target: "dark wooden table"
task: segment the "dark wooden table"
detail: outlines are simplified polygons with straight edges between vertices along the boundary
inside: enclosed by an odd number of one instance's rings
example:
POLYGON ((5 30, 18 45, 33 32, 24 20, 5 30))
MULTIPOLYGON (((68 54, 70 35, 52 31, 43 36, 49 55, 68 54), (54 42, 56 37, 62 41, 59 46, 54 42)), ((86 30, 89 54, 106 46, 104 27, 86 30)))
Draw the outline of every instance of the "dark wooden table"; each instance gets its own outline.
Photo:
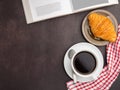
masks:
MULTIPOLYGON (((66 82, 70 80, 71 80, 64 71, 63 62, 64 55, 67 49, 73 45, 80 42, 86 42, 86 41, 82 35, 81 30, 81 26, 83 19, 90 11, 87 11, 71 15, 61 17, 48 20, 28 25, 26 23, 23 9, 21 0, 0 0, 0 90, 67 90, 66 86, 66 82)), ((101 8, 109 11, 113 13, 117 19, 120 24, 120 4, 118 5, 102 8, 101 8)), ((120 86, 120 75, 112 86, 110 90, 119 90, 120 86)), ((104 56, 104 58, 106 57, 105 50, 105 46, 103 47, 98 47, 102 52, 104 56)))

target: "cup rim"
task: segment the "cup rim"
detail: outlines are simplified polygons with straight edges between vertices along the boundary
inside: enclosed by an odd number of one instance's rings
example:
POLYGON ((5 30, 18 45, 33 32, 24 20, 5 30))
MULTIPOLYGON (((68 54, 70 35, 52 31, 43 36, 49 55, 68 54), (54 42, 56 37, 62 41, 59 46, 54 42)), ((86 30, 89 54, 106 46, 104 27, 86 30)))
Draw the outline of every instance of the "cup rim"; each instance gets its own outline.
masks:
POLYGON ((96 71, 98 67, 98 63, 97 58, 94 53, 86 50, 83 50, 83 51, 79 51, 79 52, 75 53, 71 59, 71 66, 74 73, 79 76, 84 77, 88 77, 92 75, 94 72, 95 74, 95 70, 96 71), (83 74, 77 71, 74 66, 73 63, 75 59, 74 59, 76 55, 80 53, 81 52, 85 52, 84 51, 90 53, 91 54, 94 56, 96 64, 94 70, 91 72, 87 74, 83 74))

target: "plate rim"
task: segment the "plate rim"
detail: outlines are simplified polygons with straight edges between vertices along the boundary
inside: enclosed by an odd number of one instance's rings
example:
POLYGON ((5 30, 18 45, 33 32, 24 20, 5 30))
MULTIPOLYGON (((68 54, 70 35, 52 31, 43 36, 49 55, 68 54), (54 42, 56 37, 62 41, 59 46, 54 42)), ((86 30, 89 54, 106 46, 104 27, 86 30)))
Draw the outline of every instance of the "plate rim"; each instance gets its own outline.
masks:
MULTIPOLYGON (((117 31, 118 22, 114 15, 110 12, 106 10, 100 9, 96 9, 98 10, 94 10, 88 13, 84 18, 82 24, 82 33, 84 37, 88 42, 97 46, 104 46, 108 44, 110 42, 108 41, 98 41, 94 39, 91 37, 91 39, 97 42, 98 42, 100 43, 96 43, 90 40, 89 39, 87 35, 86 35, 84 30, 85 30, 84 26, 86 21, 89 14, 94 12, 103 13, 104 13, 110 16, 113 20, 110 21, 113 21, 114 19, 114 25, 116 33, 117 33, 118 29, 117 31)), ((90 36, 90 35, 89 34, 89 36, 90 36)))

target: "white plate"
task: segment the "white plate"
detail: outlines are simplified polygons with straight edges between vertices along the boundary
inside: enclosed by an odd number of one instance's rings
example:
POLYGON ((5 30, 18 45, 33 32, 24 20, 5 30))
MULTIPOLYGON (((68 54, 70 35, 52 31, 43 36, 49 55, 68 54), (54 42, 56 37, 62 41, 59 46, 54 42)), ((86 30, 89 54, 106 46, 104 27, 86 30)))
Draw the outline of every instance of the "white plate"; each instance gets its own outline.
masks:
POLYGON ((105 10, 95 10, 91 12, 84 18, 82 25, 82 31, 83 35, 87 41, 95 45, 102 46, 106 45, 110 42, 102 40, 97 40, 93 38, 90 34, 90 28, 88 22, 88 16, 89 14, 94 12, 99 13, 109 18, 112 22, 115 28, 117 34, 118 24, 118 23, 116 19, 113 14, 105 10))
MULTIPOLYGON (((68 54, 71 49, 75 50, 76 53, 82 51, 87 51, 93 54, 95 54, 93 55, 97 58, 95 59, 98 59, 99 63, 98 61, 99 65, 99 71, 97 71, 96 76, 97 78, 101 72, 103 68, 104 61, 103 60, 103 56, 99 49, 95 46, 91 44, 87 43, 79 43, 72 46, 72 47, 68 49, 64 57, 64 68, 68 76, 72 79, 73 79, 72 74, 73 76, 72 71, 73 73, 71 66, 71 62, 68 56, 68 54)), ((84 82, 90 81, 94 80, 94 79, 90 77, 86 78, 82 78, 76 75, 76 77, 77 81, 84 82)))

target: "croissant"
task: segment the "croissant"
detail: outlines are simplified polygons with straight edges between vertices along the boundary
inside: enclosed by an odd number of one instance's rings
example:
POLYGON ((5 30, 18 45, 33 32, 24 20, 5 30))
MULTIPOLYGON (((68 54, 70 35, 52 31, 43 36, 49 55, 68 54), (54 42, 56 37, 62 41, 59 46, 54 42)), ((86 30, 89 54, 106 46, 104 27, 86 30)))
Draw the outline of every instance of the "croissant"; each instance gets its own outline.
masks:
POLYGON ((95 37, 100 38, 104 40, 110 41, 111 42, 115 42, 115 41, 117 37, 115 29, 113 24, 111 20, 107 17, 103 15, 96 13, 92 13, 88 16, 89 24, 89 25, 91 29, 91 31, 95 37))

